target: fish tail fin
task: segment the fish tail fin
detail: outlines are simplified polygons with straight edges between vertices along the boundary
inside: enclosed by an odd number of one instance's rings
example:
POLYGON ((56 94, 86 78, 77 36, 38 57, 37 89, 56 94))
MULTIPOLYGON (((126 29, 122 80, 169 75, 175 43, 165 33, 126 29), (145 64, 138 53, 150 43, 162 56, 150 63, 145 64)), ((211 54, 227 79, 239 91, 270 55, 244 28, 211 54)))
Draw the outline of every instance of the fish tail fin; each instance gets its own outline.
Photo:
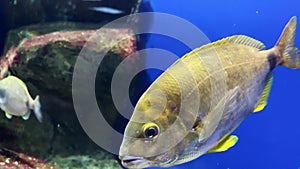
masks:
POLYGON ((39 95, 37 95, 33 102, 33 110, 35 115, 39 122, 42 122, 43 117, 42 116, 41 109, 41 105, 39 99, 39 95))
POLYGON ((294 15, 294 17, 292 17, 284 29, 283 32, 280 37, 274 48, 278 50, 280 58, 277 60, 279 60, 278 64, 284 66, 291 68, 300 68, 300 52, 295 46, 295 39, 296 27, 297 19, 294 15))

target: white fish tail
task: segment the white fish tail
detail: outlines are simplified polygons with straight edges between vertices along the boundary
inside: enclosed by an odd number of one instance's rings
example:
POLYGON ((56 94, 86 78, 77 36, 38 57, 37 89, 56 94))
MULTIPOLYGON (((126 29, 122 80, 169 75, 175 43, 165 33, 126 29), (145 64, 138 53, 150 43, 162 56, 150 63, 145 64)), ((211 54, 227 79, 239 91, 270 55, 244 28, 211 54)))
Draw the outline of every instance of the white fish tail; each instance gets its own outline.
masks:
POLYGON ((277 64, 291 68, 300 68, 300 52, 295 46, 295 41, 296 27, 297 19, 294 15, 294 17, 292 17, 284 29, 276 45, 273 49, 275 49, 275 51, 279 51, 274 54, 277 56, 276 61, 277 59, 277 64))
POLYGON ((37 95, 33 102, 33 106, 32 108, 36 117, 40 123, 41 122, 42 122, 43 117, 42 116, 41 109, 41 105, 39 99, 39 95, 37 95))

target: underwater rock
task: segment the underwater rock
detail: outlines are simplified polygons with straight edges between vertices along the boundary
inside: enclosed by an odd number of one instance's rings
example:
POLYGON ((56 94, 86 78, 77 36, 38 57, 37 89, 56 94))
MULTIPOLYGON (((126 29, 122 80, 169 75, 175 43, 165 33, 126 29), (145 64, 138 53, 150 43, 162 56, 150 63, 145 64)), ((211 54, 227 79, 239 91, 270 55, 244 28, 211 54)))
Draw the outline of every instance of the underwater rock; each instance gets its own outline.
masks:
POLYGON ((28 156, 22 153, 17 153, 13 151, 6 149, 0 148, 0 168, 3 169, 61 169, 58 167, 56 167, 47 163, 43 161, 30 156, 28 156))
MULTIPOLYGON (((96 152, 106 159, 113 159, 112 155, 103 150, 90 140, 83 130, 78 121, 72 102, 72 76, 74 65, 78 55, 88 38, 92 36, 97 30, 91 29, 87 30, 86 24, 84 30, 76 28, 72 29, 69 26, 69 31, 58 31, 53 27, 61 27, 61 22, 58 26, 51 24, 26 27, 10 32, 5 49, 5 53, 0 60, 0 79, 6 76, 7 71, 23 80, 28 87, 30 93, 33 97, 40 95, 43 117, 43 123, 39 123, 33 115, 28 121, 24 121, 20 118, 15 117, 11 120, 6 119, 4 113, 0 113, 0 142, 1 146, 31 155, 43 159, 50 159, 54 155, 60 155, 66 157, 76 154, 88 154, 96 152), (50 32, 46 33, 48 25, 50 32)), ((136 38, 130 34, 132 30, 125 29, 106 29, 102 31, 107 35, 101 37, 95 44, 86 48, 96 54, 110 48, 103 61, 103 66, 98 71, 96 80, 96 84, 100 84, 96 91, 99 104, 107 113, 103 114, 109 123, 113 126, 119 117, 118 113, 113 106, 110 91, 111 79, 115 69, 123 59, 130 55, 133 65, 138 57, 136 50, 136 38), (124 37, 124 40, 116 44, 114 42, 114 38, 124 37), (107 44, 102 47, 103 43, 107 44)), ((66 28, 58 28, 61 30, 66 30, 66 28)), ((111 163, 118 165, 116 161, 111 163)))
MULTIPOLYGON (((9 68, 16 74, 20 76, 24 80, 31 78, 36 81, 35 85, 38 87, 53 91, 62 97, 71 96, 71 84, 73 69, 77 57, 88 38, 97 32, 96 30, 90 30, 86 31, 80 31, 58 32, 27 38, 21 41, 17 47, 11 47, 5 55, 0 59, 0 78, 3 78, 9 68), (40 81, 40 85, 36 83, 40 81)), ((136 40, 134 36, 130 35, 130 31, 126 29, 105 29, 101 32, 105 34, 102 39, 99 39, 99 43, 90 47, 97 52, 107 49, 107 47, 111 47, 111 55, 117 55, 123 57, 123 58, 135 52, 135 48, 136 40), (113 46, 114 43, 113 38, 125 37, 126 39, 117 46, 113 46), (103 43, 107 45, 102 46, 103 43)))
MULTIPOLYGON (((0 60, 0 79, 4 77, 7 73, 8 67, 15 74, 19 75, 24 80, 34 79, 36 87, 38 80, 41 83, 37 87, 43 88, 54 92, 61 97, 71 97, 71 80, 73 71, 73 67, 79 53, 85 43, 97 30, 66 31, 66 29, 70 30, 86 28, 84 29, 99 27, 96 25, 87 26, 87 24, 57 23, 59 24, 40 25, 25 27, 11 31, 8 36, 5 49, 6 53, 0 60), (58 32, 54 32, 46 34, 48 28, 49 31, 65 30, 58 32)), ((103 50, 110 48, 107 58, 111 58, 107 63, 108 72, 110 72, 114 66, 113 65, 119 64, 125 57, 136 52, 136 38, 130 34, 130 30, 126 29, 101 29, 101 33, 105 34, 105 36, 98 36, 100 37, 95 44, 87 46, 94 51, 99 53, 103 50), (115 45, 113 40, 121 37, 126 39, 115 45)))

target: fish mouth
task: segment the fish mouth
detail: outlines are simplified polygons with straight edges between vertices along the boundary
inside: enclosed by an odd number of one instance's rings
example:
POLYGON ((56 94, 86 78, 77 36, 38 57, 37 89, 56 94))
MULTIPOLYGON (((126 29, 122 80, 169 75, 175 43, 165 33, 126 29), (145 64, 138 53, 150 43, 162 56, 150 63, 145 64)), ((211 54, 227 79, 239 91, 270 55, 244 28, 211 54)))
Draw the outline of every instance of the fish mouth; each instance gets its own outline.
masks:
POLYGON ((121 156, 119 157, 121 161, 121 162, 124 167, 133 167, 131 166, 140 167, 144 167, 148 165, 148 160, 144 159, 143 157, 127 156, 121 156))

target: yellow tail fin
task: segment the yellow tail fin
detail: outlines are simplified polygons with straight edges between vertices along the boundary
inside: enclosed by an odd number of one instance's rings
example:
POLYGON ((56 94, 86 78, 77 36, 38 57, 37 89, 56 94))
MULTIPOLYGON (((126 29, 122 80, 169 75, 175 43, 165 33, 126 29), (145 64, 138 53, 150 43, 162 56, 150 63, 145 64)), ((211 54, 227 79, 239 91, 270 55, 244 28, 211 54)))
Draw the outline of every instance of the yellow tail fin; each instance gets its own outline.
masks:
POLYGON ((297 19, 294 15, 294 17, 292 17, 286 26, 277 43, 275 47, 276 48, 277 48, 283 58, 282 57, 281 61, 280 65, 292 68, 300 68, 300 52, 295 46, 295 39, 296 27, 297 19))

